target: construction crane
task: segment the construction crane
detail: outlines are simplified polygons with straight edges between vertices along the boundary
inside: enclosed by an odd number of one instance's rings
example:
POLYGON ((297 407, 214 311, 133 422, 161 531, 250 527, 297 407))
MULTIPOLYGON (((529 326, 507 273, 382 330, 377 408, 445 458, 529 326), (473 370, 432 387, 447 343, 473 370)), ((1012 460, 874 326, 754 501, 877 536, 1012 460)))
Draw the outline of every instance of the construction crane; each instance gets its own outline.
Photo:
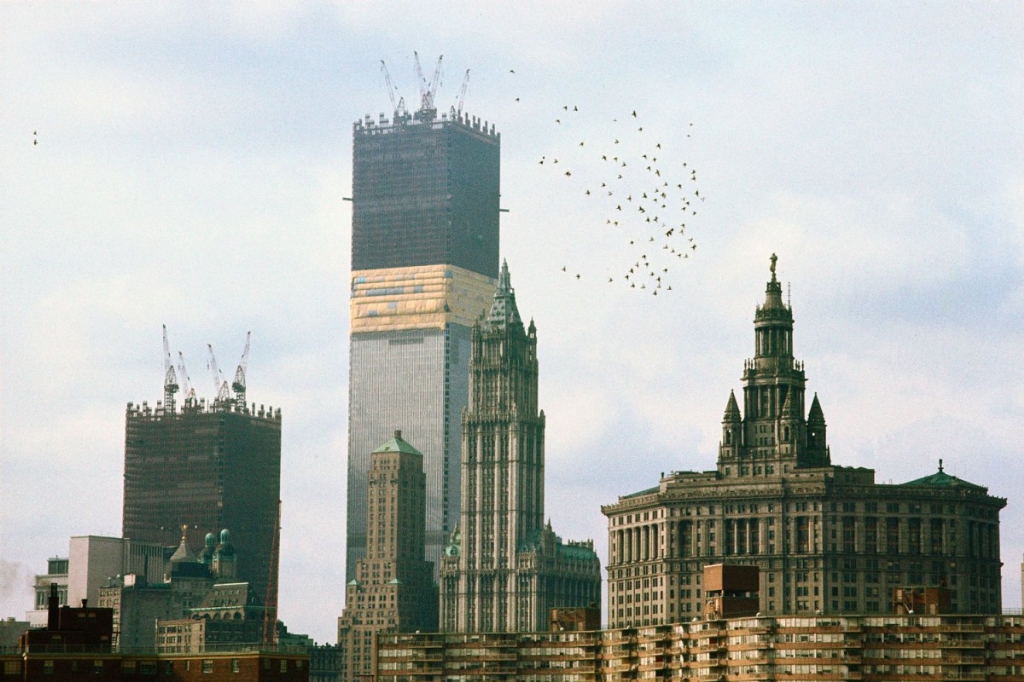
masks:
POLYGON ((404 97, 399 96, 397 103, 395 94, 397 90, 392 81, 384 60, 381 60, 381 71, 385 79, 386 85, 394 114, 395 119, 401 118, 407 115, 404 97))
POLYGON ((190 384, 190 380, 187 371, 183 354, 180 350, 179 352, 178 375, 180 376, 182 392, 185 394, 185 404, 188 405, 196 401, 195 389, 190 384))
POLYGON ((215 355, 211 344, 207 344, 210 358, 210 367, 213 374, 215 386, 215 401, 219 402, 230 398, 230 394, 228 382, 224 379, 217 366, 215 355))
POLYGON ((232 384, 232 388, 235 393, 235 397, 236 405, 244 411, 246 404, 246 384, 245 375, 250 346, 251 331, 247 332, 245 346, 240 363, 237 367, 232 384))
POLYGON ((436 112, 434 105, 434 96, 440 79, 443 54, 439 58, 433 76, 429 84, 424 77, 419 58, 418 53, 414 51, 414 58, 416 70, 420 86, 421 103, 420 112, 436 112))
POLYGON ((281 512, 281 501, 278 499, 276 512, 270 559, 268 563, 268 575, 264 603, 264 611, 262 640, 263 646, 270 647, 277 645, 277 583, 279 556, 279 543, 281 512))
POLYGON ((455 107, 453 107, 454 113, 454 117, 461 115, 461 113, 468 87, 470 72, 467 68, 457 99, 457 103, 455 107))
POLYGON ((163 325, 163 337, 164 369, 165 373, 164 382, 164 411, 170 413, 174 413, 175 407, 175 401, 174 394, 178 391, 179 387, 174 368, 171 363, 167 331, 166 325, 163 325))

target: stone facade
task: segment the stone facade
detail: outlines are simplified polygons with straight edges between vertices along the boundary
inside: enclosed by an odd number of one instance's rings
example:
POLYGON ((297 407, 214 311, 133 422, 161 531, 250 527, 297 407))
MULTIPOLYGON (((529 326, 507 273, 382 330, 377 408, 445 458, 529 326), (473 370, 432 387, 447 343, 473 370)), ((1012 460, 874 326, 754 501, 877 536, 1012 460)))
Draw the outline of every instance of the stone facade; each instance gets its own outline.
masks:
POLYGON ((888 612, 894 587, 939 586, 950 588, 954 613, 998 613, 1001 608, 1001 566, 999 550, 999 512, 1007 501, 988 495, 987 489, 944 473, 941 462, 937 473, 900 485, 876 484, 873 470, 832 465, 824 415, 816 394, 806 408, 804 365, 793 357, 792 308, 784 302, 773 259, 764 304, 755 311, 755 356, 744 363, 743 413, 732 393, 726 406, 717 469, 703 472, 679 471, 663 475, 656 487, 625 496, 601 509, 609 521, 608 622, 611 627, 654 625, 681 621, 702 613, 701 571, 704 564, 724 562, 759 566, 761 609, 764 614, 867 614, 888 612))
POLYGON ((546 628, 549 608, 592 605, 600 600, 600 566, 591 542, 564 543, 544 521, 544 413, 538 409, 538 373, 536 329, 532 322, 525 330, 515 302, 507 265, 503 265, 492 305, 486 318, 472 328, 469 405, 462 418, 462 510, 459 527, 453 534, 441 563, 441 629, 448 632, 533 631, 546 628))
POLYGON ((373 451, 367 485, 367 555, 357 562, 356 577, 347 584, 345 611, 338 621, 338 678, 345 680, 361 679, 372 671, 375 638, 379 633, 394 632, 433 631, 437 629, 438 594, 433 578, 433 564, 424 559, 425 541, 426 485, 422 454, 402 438, 401 431, 396 431, 393 438, 373 451))

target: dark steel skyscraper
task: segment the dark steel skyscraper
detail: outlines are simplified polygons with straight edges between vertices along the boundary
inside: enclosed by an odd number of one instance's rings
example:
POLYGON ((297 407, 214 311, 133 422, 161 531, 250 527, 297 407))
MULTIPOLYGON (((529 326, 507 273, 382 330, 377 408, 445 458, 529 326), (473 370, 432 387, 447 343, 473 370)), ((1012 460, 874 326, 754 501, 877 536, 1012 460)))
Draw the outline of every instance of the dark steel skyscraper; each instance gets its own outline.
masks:
POLYGON ((237 578, 249 582, 262 602, 267 596, 276 602, 278 576, 273 554, 279 545, 277 516, 280 493, 281 436, 281 410, 245 406, 243 392, 240 399, 220 398, 210 403, 190 399, 177 411, 172 400, 152 408, 144 402, 140 407, 129 402, 126 413, 123 536, 137 541, 158 542, 170 547, 180 542, 184 525, 189 547, 201 548, 205 534, 229 528, 237 556, 237 578))
POLYGON ((370 452, 398 428, 423 451, 427 487, 426 516, 426 560, 438 564, 442 549, 460 513, 460 418, 468 398, 470 327, 490 304, 498 272, 499 224, 500 136, 484 121, 454 113, 438 117, 433 108, 424 108, 412 115, 397 111, 393 120, 367 118, 354 124, 351 315, 347 522, 347 579, 353 579, 357 562, 366 553, 366 491, 370 452))

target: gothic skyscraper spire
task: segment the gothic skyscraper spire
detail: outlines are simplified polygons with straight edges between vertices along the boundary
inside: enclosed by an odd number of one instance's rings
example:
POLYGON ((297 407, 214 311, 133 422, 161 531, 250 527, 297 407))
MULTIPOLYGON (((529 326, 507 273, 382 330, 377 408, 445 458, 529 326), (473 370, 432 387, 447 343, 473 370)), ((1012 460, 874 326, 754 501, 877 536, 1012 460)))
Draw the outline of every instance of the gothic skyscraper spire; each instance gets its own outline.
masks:
POLYGON ((462 417, 462 510, 459 528, 445 552, 441 572, 441 627, 443 631, 488 632, 533 631, 545 629, 548 609, 555 606, 583 606, 597 601, 600 590, 600 566, 591 543, 563 543, 544 522, 545 415, 538 407, 537 333, 532 321, 525 329, 518 310, 507 266, 503 263, 490 311, 472 329, 469 404, 462 417))

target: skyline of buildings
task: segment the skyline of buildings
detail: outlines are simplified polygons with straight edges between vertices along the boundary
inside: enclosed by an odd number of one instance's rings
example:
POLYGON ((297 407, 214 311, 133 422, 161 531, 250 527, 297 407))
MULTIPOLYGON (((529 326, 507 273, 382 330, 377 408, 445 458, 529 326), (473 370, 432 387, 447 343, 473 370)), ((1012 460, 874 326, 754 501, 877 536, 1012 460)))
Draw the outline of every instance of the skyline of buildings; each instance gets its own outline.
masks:
MULTIPOLYGON (((788 467, 792 464, 793 470, 831 467, 831 461, 825 437, 826 427, 823 414, 816 396, 812 402, 809 414, 804 419, 804 379, 802 363, 793 362, 790 367, 778 362, 779 358, 792 360, 792 315, 789 306, 781 303, 781 285, 776 281, 773 257, 772 279, 769 283, 765 305, 758 308, 755 320, 755 356, 744 369, 744 409, 742 417, 735 399, 731 394, 723 425, 723 442, 718 465, 718 475, 728 479, 791 473, 788 467)), ((388 346, 416 345, 416 335, 405 333, 415 329, 406 325, 419 323, 411 321, 413 315, 420 317, 422 310, 423 294, 430 293, 436 297, 439 291, 445 296, 441 319, 468 319, 468 305, 458 308, 466 317, 448 316, 461 294, 466 294, 461 300, 479 301, 486 286, 469 273, 464 282, 472 284, 463 290, 458 287, 460 281, 459 268, 447 268, 442 271, 422 263, 404 266, 391 266, 392 260, 383 258, 379 268, 368 269, 357 277, 353 270, 353 294, 352 303, 353 325, 353 358, 356 345, 355 334, 357 310, 363 325, 361 329, 367 334, 366 341, 373 334, 404 332, 392 337, 377 336, 375 340, 386 338, 388 346), (453 281, 437 284, 436 278, 453 281), (357 292, 362 298, 357 304, 357 292), (440 287, 428 292, 429 287, 440 287)), ((998 561, 998 507, 995 513, 995 528, 988 509, 976 515, 975 519, 967 522, 967 532, 959 535, 957 527, 951 532, 945 532, 943 524, 950 521, 948 515, 959 515, 961 510, 950 507, 944 512, 933 507, 930 512, 922 512, 919 505, 916 510, 911 504, 906 510, 886 508, 887 541, 898 553, 925 554, 923 547, 930 546, 932 555, 944 555, 943 546, 957 546, 963 537, 971 559, 979 559, 966 569, 962 564, 959 571, 952 571, 956 564, 949 564, 937 569, 922 569, 911 566, 907 570, 888 568, 890 574, 897 573, 902 578, 920 574, 940 576, 945 580, 948 573, 960 573, 963 578, 971 577, 971 590, 965 601, 974 604, 980 604, 983 611, 998 607, 998 572, 992 576, 992 560, 998 561), (888 524, 894 518, 897 523, 891 529, 888 524), (928 514, 937 515, 941 518, 930 518, 928 514), (983 584, 974 582, 975 575, 983 584)), ((821 539, 821 546, 827 546, 826 538, 830 529, 833 539, 838 533, 854 547, 866 546, 869 537, 881 537, 877 526, 874 530, 855 524, 847 529, 846 518, 855 518, 851 514, 874 513, 867 502, 863 508, 845 506, 854 502, 844 502, 841 511, 849 515, 831 527, 820 517, 810 514, 805 522, 796 516, 791 532, 785 531, 786 543, 798 548, 813 546, 814 541, 821 539)), ((750 554, 757 554, 763 538, 771 538, 771 530, 763 531, 760 521, 745 517, 739 520, 727 518, 720 528, 719 545, 715 545, 715 533, 712 529, 704 542, 712 556, 723 546, 726 556, 750 554)), ((665 542, 665 537, 678 539, 681 546, 688 537, 692 545, 694 536, 681 528, 669 531, 647 526, 630 539, 637 556, 660 558, 665 549, 655 550, 656 543, 665 542)), ((984 499, 987 491, 944 473, 940 464, 938 474, 913 481, 909 485, 927 486, 934 488, 955 488, 961 493, 977 494, 983 506, 992 507, 995 503, 984 499)), ((829 597, 838 597, 839 584, 831 584, 831 594, 826 579, 814 576, 809 585, 795 586, 792 592, 784 591, 785 599, 801 596, 800 589, 806 590, 802 596, 818 596, 818 587, 821 586, 822 601, 828 603, 829 597)), ((854 586, 843 586, 843 607, 832 606, 841 611, 858 599, 872 599, 867 590, 876 589, 874 598, 878 599, 877 588, 866 587, 862 596, 856 588, 865 586, 856 579, 849 581, 844 577, 842 582, 854 582, 854 586)), ((144 402, 134 415, 144 421, 159 421, 160 403, 150 416, 144 402)), ((873 484, 873 480, 858 476, 844 480, 840 474, 834 480, 860 486, 873 484)), ((417 249, 412 249, 410 253, 432 253, 439 242, 426 241, 417 249)), ((128 435, 126 435, 126 466, 125 528, 128 516, 128 435)), ((820 507, 813 501, 809 509, 792 508, 788 511, 825 511, 824 504, 820 507)), ((715 507, 709 507, 706 513, 728 515, 732 513, 726 506, 717 512, 715 507)), ((479 606, 474 611, 481 613, 487 611, 502 612, 501 608, 479 606)), ((923 499, 944 499, 935 490, 923 495, 923 499)), ((456 375, 445 360, 445 369, 454 373, 445 378, 445 396, 450 378, 456 375)), ((225 404, 227 412, 232 413, 238 407, 237 400, 225 404)), ((810 563, 803 564, 804 568, 826 568, 826 563, 810 563)), ((506 270, 499 277, 504 276, 507 293, 512 293, 506 270)), ((353 269, 356 262, 355 229, 353 231, 353 269)), ((440 480, 449 487, 451 477, 442 475, 440 480)), ((801 606, 797 600, 797 611, 806 611, 810 606, 801 606)), ((754 505, 749 511, 753 514, 760 513, 760 509, 754 505)), ((452 493, 442 497, 450 502, 454 498, 452 493)), ((467 371, 468 382, 471 387, 473 376, 467 371)), ((793 567, 784 563, 782 570, 789 571, 793 567)), ((842 568, 856 570, 858 565, 854 564, 842 568)), ((368 249, 375 245, 369 241, 363 248, 368 249)), ((244 398, 239 409, 245 413, 244 398)), ((126 422, 126 434, 132 429, 126 422)), ((774 586, 769 586, 765 593, 774 590, 774 586)), ((190 408, 187 402, 181 413, 190 408)), ((133 406, 129 403, 129 420, 133 406)), ((662 599, 664 594, 660 594, 653 599, 662 599)), ((353 362, 353 377, 357 373, 353 362)), ((693 472, 673 472, 673 475, 693 472)), ((385 131, 376 131, 384 135, 390 134, 385 131)), ((446 341, 445 352, 450 352, 446 341)), ((163 524, 161 530, 166 530, 168 526, 163 524)), ((512 297, 512 310, 516 306, 512 297)), ((446 422, 450 414, 446 409, 446 422)), ((663 603, 658 610, 664 612, 663 603)), ((837 512, 833 502, 832 512, 837 512)), ((360 262, 371 263, 373 259, 360 262)), ((450 404, 446 396, 445 405, 450 404)), ((280 410, 276 418, 280 421, 280 410)), ((769 573, 767 580, 773 581, 769 573)), ((438 313, 436 307, 431 313, 438 313)), ((373 502, 368 495, 367 502, 373 502)), ((834 563, 831 568, 840 567, 834 563)), ((654 587, 659 584, 652 580, 654 587)), ((402 125, 410 124, 403 120, 402 125)), ((612 550, 610 541, 609 556, 612 550)))
POLYGON ((346 580, 352 580, 366 545, 366 484, 371 452, 397 428, 423 453, 427 485, 426 512, 426 559, 438 567, 442 549, 459 518, 460 415, 467 403, 470 326, 487 309, 498 272, 499 232, 500 136, 487 121, 455 112, 439 115, 427 99, 414 115, 397 109, 392 119, 366 117, 353 123, 352 228, 347 483, 346 580))

